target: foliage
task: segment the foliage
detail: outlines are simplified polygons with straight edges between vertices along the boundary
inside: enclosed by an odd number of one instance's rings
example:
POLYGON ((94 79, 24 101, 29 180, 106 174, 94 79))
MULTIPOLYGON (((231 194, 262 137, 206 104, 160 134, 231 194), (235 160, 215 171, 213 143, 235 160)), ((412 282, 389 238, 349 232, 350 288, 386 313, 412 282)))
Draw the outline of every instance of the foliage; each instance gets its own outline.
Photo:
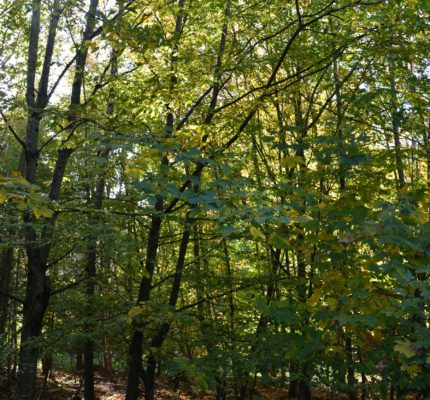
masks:
MULTIPOLYGON (((345 393, 351 398, 386 398, 390 393, 430 396, 429 284, 430 264, 430 161, 428 0, 263 2, 206 0, 97 2, 95 14, 83 10, 82 1, 6 1, 0 8, 0 111, 0 211, 0 355, 3 365, 13 366, 13 355, 28 344, 71 368, 87 343, 94 343, 94 352, 105 370, 113 369, 139 371, 141 362, 147 377, 155 366, 168 375, 193 381, 201 392, 233 393, 236 399, 250 398, 257 384, 289 386, 291 397, 310 399, 309 387, 345 393), (25 324, 34 251, 47 258, 39 267, 50 297, 39 335, 19 339, 19 332, 25 324), (40 39, 34 73, 41 86, 34 89, 38 102, 31 105, 28 92, 31 67, 31 28, 36 10, 40 10, 40 39), (58 23, 46 104, 41 100, 47 35, 56 12, 58 23), (61 154, 68 154, 57 197, 53 195, 61 154), (35 152, 31 152, 30 121, 39 120, 35 152), (31 157, 35 158, 35 179, 28 173, 31 157), (132 352, 135 340, 142 342, 141 354, 132 352), (77 64, 85 52, 84 65, 77 64)), ((150 384, 145 377, 146 398, 151 399, 150 384)), ((130 383, 127 400, 134 399, 130 383)))

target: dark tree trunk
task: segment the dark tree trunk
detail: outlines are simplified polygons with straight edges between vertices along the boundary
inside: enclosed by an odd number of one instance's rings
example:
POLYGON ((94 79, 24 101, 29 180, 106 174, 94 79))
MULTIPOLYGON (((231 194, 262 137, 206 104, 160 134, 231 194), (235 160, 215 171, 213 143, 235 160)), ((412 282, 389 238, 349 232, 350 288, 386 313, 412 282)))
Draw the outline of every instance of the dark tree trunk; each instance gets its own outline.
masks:
MULTIPOLYGON (((5 334, 8 317, 8 310, 9 298, 1 293, 9 293, 13 266, 13 247, 8 247, 1 251, 0 256, 0 335, 5 334)), ((0 347, 2 344, 0 341, 0 347)))
POLYGON ((36 255, 32 255, 29 259, 27 281, 27 286, 25 298, 23 322, 21 337, 21 342, 17 380, 16 400, 32 400, 35 386, 37 365, 39 350, 37 340, 41 333, 42 321, 49 301, 50 291, 49 277, 46 277, 44 267, 40 263, 36 255))
MULTIPOLYGON (((95 400, 94 383, 94 342, 92 338, 87 337, 84 343, 83 358, 83 371, 84 393, 84 400, 95 400)), ((89 304, 87 312, 88 316, 92 314, 92 310, 94 298, 96 282, 96 244, 94 238, 90 237, 90 241, 88 245, 86 271, 87 280, 86 285, 86 292, 87 300, 89 304)), ((87 335, 91 335, 92 327, 89 323, 85 328, 87 335)))
MULTIPOLYGON (((185 264, 185 258, 190 237, 192 225, 189 212, 186 217, 185 226, 181 241, 176 268, 169 300, 169 306, 174 307, 176 306, 179 294, 183 271, 185 264)), ((157 366, 157 361, 153 353, 151 352, 148 358, 147 367, 145 370, 145 377, 144 381, 145 387, 145 400, 153 400, 155 391, 155 382, 157 366)), ((157 349, 161 347, 170 329, 170 323, 163 323, 152 340, 150 349, 155 348, 157 349)))
POLYGON ((83 368, 84 392, 84 400, 95 400, 94 385, 94 343, 92 339, 87 339, 84 344, 84 350, 83 355, 84 359, 83 368))
MULTIPOLYGON (((34 218, 30 211, 26 211, 24 219, 27 225, 25 235, 27 259, 27 279, 19 357, 19 368, 17 380, 16 400, 31 400, 34 392, 39 352, 37 341, 41 332, 43 318, 49 302, 50 292, 50 284, 46 272, 55 222, 55 216, 46 220, 39 238, 38 233, 33 226, 34 218)), ((39 133, 42 111, 47 105, 49 99, 47 93, 52 55, 55 43, 56 31, 59 15, 59 0, 54 1, 49 27, 42 71, 36 98, 35 82, 38 58, 41 8, 41 0, 33 0, 28 54, 26 100, 28 116, 25 144, 25 177, 29 183, 36 184, 37 176, 37 165, 39 157, 39 133)), ((50 200, 59 200, 65 169, 72 150, 67 148, 58 150, 58 157, 54 168, 49 195, 50 200)), ((82 45, 82 51, 78 49, 75 77, 71 97, 71 104, 79 104, 84 69, 86 61, 87 47, 82 45)), ((98 0, 91 0, 82 43, 90 38, 95 22, 95 16, 98 0)))
POLYGON ((306 380, 300 380, 299 384, 298 385, 298 400, 311 400, 311 393, 310 389, 309 384, 306 380))
POLYGON ((404 170, 404 165, 402 157, 402 148, 400 138, 400 117, 397 97, 396 90, 396 84, 394 76, 394 64, 392 60, 388 60, 389 71, 389 75, 391 94, 390 98, 391 106, 391 114, 392 130, 394 141, 395 156, 396 168, 397 171, 399 188, 401 189, 405 186, 406 182, 404 170))
POLYGON ((155 382, 156 378, 157 362, 155 356, 151 353, 148 358, 147 367, 145 371, 144 387, 145 389, 145 400, 153 400, 155 397, 155 382))
MULTIPOLYGON (((147 253, 145 265, 146 275, 142 277, 138 295, 137 304, 143 301, 148 301, 150 297, 152 277, 154 271, 159 244, 161 224, 162 222, 161 213, 163 209, 163 202, 161 198, 158 198, 155 208, 155 212, 152 218, 147 247, 147 253)), ((134 329, 131 342, 129 349, 128 374, 128 379, 126 395, 126 400, 137 400, 139 393, 139 382, 142 371, 141 361, 142 359, 142 348, 143 334, 139 329, 134 329)))
MULTIPOLYGON (((86 273, 87 277, 86 293, 90 309, 89 316, 93 311, 91 304, 93 303, 96 286, 97 264, 97 239, 94 234, 90 233, 87 251, 86 273)), ((94 385, 94 342, 92 338, 88 337, 84 344, 84 400, 95 400, 94 385)), ((103 204, 103 198, 105 187, 105 171, 102 171, 97 180, 94 197, 94 210, 98 211, 102 210, 103 204)), ((114 49, 112 57, 111 77, 117 76, 117 57, 114 49)), ((110 100, 107 107, 107 114, 112 116, 113 110, 113 93, 111 90, 110 95, 110 100)), ((106 163, 109 156, 110 148, 107 148, 100 154, 106 163)), ((100 221, 96 215, 91 217, 91 221, 94 226, 100 221)), ((86 326, 87 334, 91 334, 92 326, 86 326)))

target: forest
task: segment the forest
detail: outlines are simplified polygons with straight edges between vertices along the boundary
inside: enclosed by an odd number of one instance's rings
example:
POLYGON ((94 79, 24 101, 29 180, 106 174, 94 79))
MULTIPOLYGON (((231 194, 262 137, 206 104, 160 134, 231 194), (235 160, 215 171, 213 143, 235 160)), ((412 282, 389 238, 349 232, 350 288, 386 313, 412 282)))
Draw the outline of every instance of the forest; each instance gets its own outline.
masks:
POLYGON ((0 400, 146 400, 163 399, 430 400, 430 0, 1 0, 0 5, 0 400), (110 395, 100 387, 113 388, 110 395))

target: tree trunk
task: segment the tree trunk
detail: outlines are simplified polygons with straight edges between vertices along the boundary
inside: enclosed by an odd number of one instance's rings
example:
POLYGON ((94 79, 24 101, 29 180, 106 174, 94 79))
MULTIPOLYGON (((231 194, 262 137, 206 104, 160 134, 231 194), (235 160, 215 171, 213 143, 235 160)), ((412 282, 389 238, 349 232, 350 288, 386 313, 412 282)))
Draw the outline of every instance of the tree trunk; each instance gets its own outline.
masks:
MULTIPOLYGON (((90 314, 93 312, 91 306, 93 302, 96 288, 97 262, 97 239, 94 234, 90 233, 87 248, 87 257, 86 272, 87 278, 86 293, 88 301, 90 305, 90 314)), ((84 400, 95 400, 94 385, 94 342, 92 338, 88 337, 84 344, 84 400)), ((97 180, 94 197, 94 209, 96 212, 102 210, 103 204, 103 197, 105 189, 105 171, 102 171, 97 180)), ((114 49, 111 61, 111 77, 115 77, 118 73, 117 60, 117 56, 114 49)), ((109 101, 107 107, 107 113, 109 116, 113 114, 113 97, 114 94, 111 90, 109 101)), ((100 155, 106 162, 109 157, 110 149, 108 146, 100 155)), ((99 221, 97 214, 91 217, 92 225, 96 225, 99 221)), ((92 329, 90 326, 86 328, 89 335, 92 329)), ((89 202, 91 200, 89 195, 89 202)))
MULTIPOLYGON (((25 232, 27 259, 27 282, 21 336, 21 345, 19 355, 19 368, 17 380, 16 400, 30 400, 33 396, 35 384, 39 351, 37 341, 41 332, 43 318, 49 302, 50 292, 50 283, 46 272, 55 222, 55 216, 46 220, 41 232, 40 243, 37 231, 33 226, 34 217, 28 209, 24 218, 27 225, 25 232)), ((55 0, 49 27, 48 38, 43 65, 42 73, 36 98, 35 82, 38 56, 40 25, 40 14, 41 0, 33 0, 28 54, 26 100, 28 116, 25 144, 25 177, 29 183, 36 184, 37 174, 37 164, 39 157, 39 134, 41 113, 48 103, 47 88, 53 48, 55 43, 56 25, 58 21, 59 1, 55 0)), ((74 150, 63 148, 58 151, 58 155, 52 176, 49 198, 54 201, 59 199, 63 179, 68 159, 74 150)), ((83 77, 83 71, 86 63, 87 47, 82 45, 77 52, 76 71, 71 96, 71 105, 79 104, 83 77)), ((99 0, 91 0, 90 7, 87 14, 86 23, 82 44, 90 38, 95 24, 95 13, 99 0)), ((69 119, 74 119, 71 112, 69 119)))
POLYGON ((94 385, 94 343, 92 339, 87 339, 84 344, 83 361, 83 369, 84 391, 84 400, 95 400, 94 385))
MULTIPOLYGON (((148 240, 145 267, 146 275, 142 277, 139 290, 137 304, 143 301, 148 301, 150 297, 152 277, 155 267, 159 243, 161 226, 162 220, 161 213, 163 209, 163 200, 159 197, 155 207, 155 211, 151 219, 151 225, 148 240)), ((131 342, 129 347, 128 378, 126 396, 126 400, 137 400, 139 393, 139 381, 142 371, 141 361, 142 357, 142 347, 143 335, 142 330, 134 329, 131 342)))
POLYGON ((395 159, 399 183, 399 188, 402 189, 406 184, 402 154, 400 138, 400 118, 398 104, 397 105, 396 85, 394 75, 394 68, 393 61, 389 59, 389 70, 390 88, 392 92, 390 96, 391 106, 391 114, 392 130, 394 138, 395 159))
POLYGON ((44 266, 40 262, 36 255, 32 254, 29 258, 27 281, 23 318, 23 323, 21 335, 21 344, 19 356, 19 363, 17 381, 16 400, 32 400, 35 387, 38 356, 39 356, 39 345, 37 342, 41 332, 42 322, 49 300, 50 292, 50 284, 49 279, 45 274, 44 266))
MULTIPOLYGON (((7 247, 1 251, 0 256, 0 336, 5 334, 8 317, 8 310, 9 298, 1 292, 9 294, 13 265, 13 247, 7 247)), ((0 341, 0 346, 4 345, 0 341)))
POLYGON ((114 373, 113 366, 111 349, 108 337, 105 337, 103 341, 103 360, 104 368, 107 378, 111 380, 114 378, 114 373))
MULTIPOLYGON (((190 217, 190 212, 188 212, 186 217, 184 231, 182 235, 180 247, 172 286, 168 305, 175 308, 179 295, 186 255, 192 227, 192 223, 190 217)), ((147 367, 145 370, 145 400, 154 400, 155 381, 157 365, 157 361, 151 349, 148 358, 147 367)), ((170 329, 170 323, 163 323, 152 340, 151 347, 157 349, 161 347, 170 329)), ((194 205, 189 207, 194 208, 194 205)))

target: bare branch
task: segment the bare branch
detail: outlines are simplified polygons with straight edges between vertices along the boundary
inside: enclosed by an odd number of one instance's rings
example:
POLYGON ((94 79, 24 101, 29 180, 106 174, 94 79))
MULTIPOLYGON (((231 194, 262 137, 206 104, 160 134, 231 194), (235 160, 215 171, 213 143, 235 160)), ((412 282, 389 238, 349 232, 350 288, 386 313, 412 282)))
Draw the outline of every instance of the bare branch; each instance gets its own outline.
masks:
POLYGON ((58 289, 51 292, 51 296, 54 295, 61 293, 70 289, 77 286, 89 278, 85 276, 85 277, 82 278, 77 280, 78 281, 73 282, 70 284, 58 289))
POLYGON ((18 135, 14 129, 10 124, 8 120, 2 110, 0 110, 0 113, 7 127, 15 138, 25 150, 25 146, 26 147, 24 142, 18 135))
POLYGON ((0 294, 6 297, 22 304, 26 303, 24 301, 24 300, 17 296, 4 291, 1 288, 0 290, 0 294))

